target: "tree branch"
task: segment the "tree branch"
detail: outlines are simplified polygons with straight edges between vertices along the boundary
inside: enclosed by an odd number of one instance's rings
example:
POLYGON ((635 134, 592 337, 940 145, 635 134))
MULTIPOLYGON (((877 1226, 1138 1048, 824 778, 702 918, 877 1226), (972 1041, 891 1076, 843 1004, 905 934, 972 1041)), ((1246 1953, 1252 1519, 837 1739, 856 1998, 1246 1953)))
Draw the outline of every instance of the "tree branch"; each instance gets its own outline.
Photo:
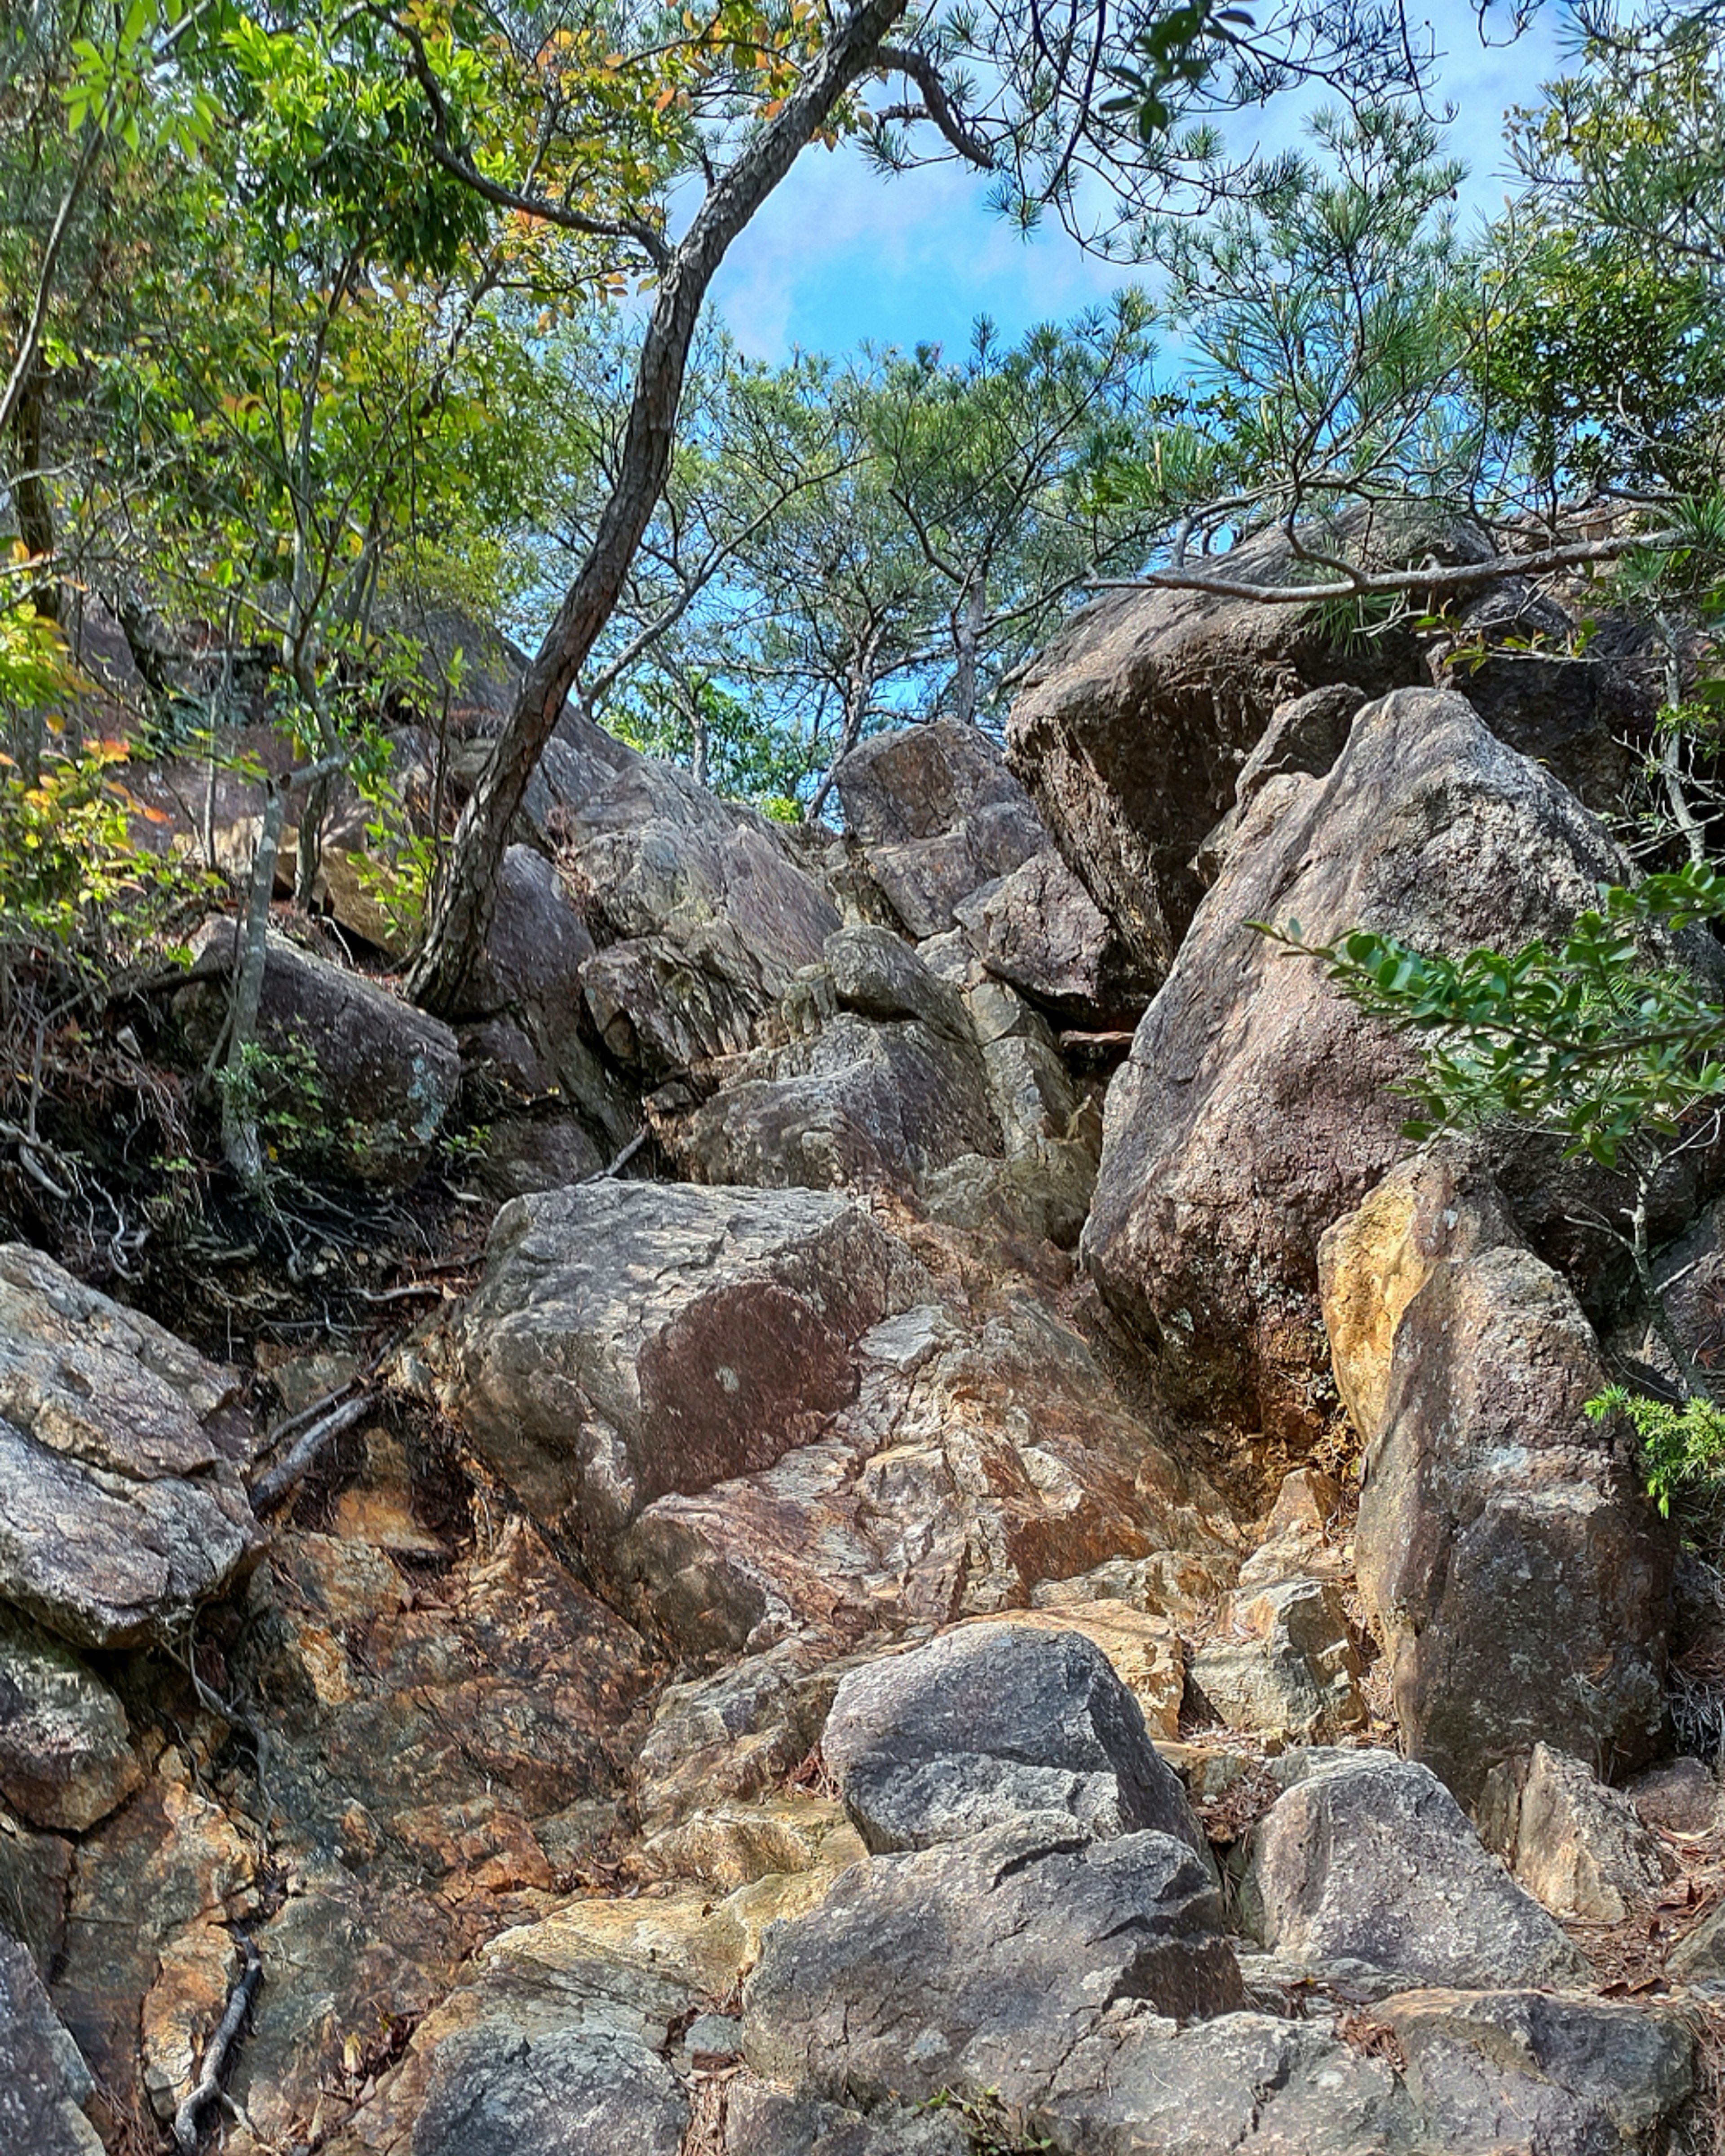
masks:
POLYGON ((912 49, 881 45, 877 54, 879 64, 886 71, 901 73, 921 91, 927 111, 919 114, 912 108, 896 107, 879 116, 906 119, 925 117, 935 126, 960 156, 981 170, 993 171, 996 161, 990 148, 966 126, 955 110, 933 60, 912 49))

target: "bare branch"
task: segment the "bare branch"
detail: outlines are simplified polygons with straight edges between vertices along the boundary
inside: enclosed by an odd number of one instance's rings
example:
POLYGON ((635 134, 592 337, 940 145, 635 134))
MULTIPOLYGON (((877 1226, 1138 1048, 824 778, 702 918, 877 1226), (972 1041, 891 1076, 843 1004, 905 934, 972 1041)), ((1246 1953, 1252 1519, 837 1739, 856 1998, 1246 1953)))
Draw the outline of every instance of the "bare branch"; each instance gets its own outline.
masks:
POLYGON ((912 120, 925 117, 933 124, 962 157, 982 170, 993 171, 996 161, 993 151, 963 123, 952 105, 936 64, 926 55, 911 49, 885 45, 879 49, 878 59, 884 70, 903 74, 922 93, 927 111, 919 113, 915 108, 896 107, 879 116, 912 120))

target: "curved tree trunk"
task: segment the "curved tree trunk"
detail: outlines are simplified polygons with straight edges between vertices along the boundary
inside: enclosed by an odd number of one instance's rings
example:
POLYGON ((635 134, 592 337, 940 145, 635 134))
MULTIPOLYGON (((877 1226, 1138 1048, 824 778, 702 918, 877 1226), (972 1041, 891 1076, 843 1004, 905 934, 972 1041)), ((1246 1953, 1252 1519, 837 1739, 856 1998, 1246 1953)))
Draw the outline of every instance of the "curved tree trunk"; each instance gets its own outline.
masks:
POLYGON ((665 485, 689 350, 709 285, 727 251, 852 85, 868 69, 908 0, 863 0, 839 24, 803 84, 711 190, 661 280, 641 352, 617 480, 588 553, 521 683, 510 717, 465 808, 431 906, 424 943, 407 978, 408 993, 431 1011, 451 1009, 489 930, 496 881, 513 820, 581 667, 614 608, 631 561, 665 485))

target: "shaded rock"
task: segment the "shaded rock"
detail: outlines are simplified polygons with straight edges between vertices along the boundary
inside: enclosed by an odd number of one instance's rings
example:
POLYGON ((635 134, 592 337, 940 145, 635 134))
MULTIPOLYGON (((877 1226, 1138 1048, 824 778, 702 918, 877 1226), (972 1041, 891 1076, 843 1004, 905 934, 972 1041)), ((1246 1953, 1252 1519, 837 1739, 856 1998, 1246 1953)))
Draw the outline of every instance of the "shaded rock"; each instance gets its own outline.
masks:
POLYGON ((468 1172, 485 1193, 503 1202, 578 1183, 600 1173, 607 1159, 584 1123, 572 1117, 516 1116, 500 1118, 490 1124, 481 1150, 468 1172))
POLYGON ((1324 1743, 1365 1723, 1368 1713, 1358 1682, 1363 1669, 1339 1590, 1332 1582, 1296 1578, 1237 1593, 1223 1609, 1219 1635, 1204 1645, 1192 1658, 1189 1684, 1220 1720, 1232 1728, 1260 1730, 1305 1743, 1324 1743))
POLYGON ((1486 1852, 1449 1792, 1428 1768, 1385 1753, 1363 1752, 1293 1755, 1292 1771, 1301 1775, 1253 1829, 1241 1909, 1251 1932, 1286 1958, 1306 1967, 1345 1962, 1414 1982, 1471 1987, 1558 1982, 1584 1974, 1585 1964, 1549 1915, 1486 1852))
POLYGON ((1096 1173, 1096 1158, 1086 1142, 1060 1139, 1006 1160, 966 1153, 924 1178, 920 1194, 922 1208, 930 1219, 964 1231, 989 1231, 1004 1239, 1031 1238, 1068 1251, 1076 1247, 1088 1214, 1096 1173))
POLYGON ((0 1611, 0 1793, 35 1825, 81 1833, 105 1816, 142 1783, 142 1769, 130 1745, 127 1720, 118 1698, 75 1655, 35 1626, 0 1611))
POLYGON ((1355 1553, 1361 1591, 1384 1640, 1402 1744, 1471 1803, 1492 1765, 1540 1743, 1630 1764, 1651 1756, 1663 1721, 1665 1640, 1670 1617, 1672 1541, 1642 1491, 1624 1430, 1590 1420, 1584 1409, 1607 1383, 1595 1339, 1569 1288, 1521 1240, 1491 1179, 1447 1152, 1400 1168, 1323 1240, 1324 1306, 1333 1319, 1337 1381, 1368 1445, 1355 1553))
POLYGON ((865 2115, 839 2105, 773 2088, 746 2074, 733 2082, 726 2091, 725 2156, 969 2156, 975 2145, 957 2112, 916 2109, 888 2102, 865 2115))
POLYGON ((875 1852, 925 1848, 1007 1823, 1025 1812, 1065 1813, 1098 1835, 1118 1835, 1149 1829, 1179 1838, 1207 1859, 1209 1847, 1176 1777, 1155 1753, 1141 1709, 1099 1648, 1079 1633, 1010 1624, 969 1625, 902 1656, 885 1657, 850 1674, 840 1686, 821 1741, 824 1761, 865 1844, 875 1852))
MULTIPOLYGON (((1156 980, 1168 971, 1202 894, 1192 860, 1207 834, 1233 803, 1243 764, 1277 708, 1315 690, 1351 682, 1372 696, 1426 680, 1423 658, 1413 637, 1396 632, 1352 651, 1328 642, 1313 611, 1178 591, 1111 593, 1084 609, 1039 658, 1014 706, 1008 727, 1009 754, 1066 859, 1156 980)), ((1278 531, 1253 540, 1227 556, 1226 573, 1233 580, 1267 585, 1288 581, 1293 564, 1288 542, 1278 531)), ((1482 532, 1384 532, 1387 551, 1476 560, 1491 551, 1482 532)))
POLYGON ((412 2156, 677 2156, 689 2118, 687 2099, 670 2069, 636 2035, 620 2028, 603 2026, 526 2035, 503 2026, 485 2028, 445 2046, 412 2136, 412 2156))
POLYGON ((76 1644, 102 1648, 164 1639, 184 1626, 198 1604, 224 1587, 254 1550, 256 1528, 238 1472, 251 1438, 235 1379, 157 1325, 82 1285, 46 1257, 20 1245, 0 1245, 0 1594, 76 1644))
POLYGON ((1717 1908, 1683 1939, 1670 1957, 1666 1965, 1670 1974, 1683 1982, 1715 1984, 1725 1982, 1725 1905, 1717 1908))
POLYGON ((739 1053, 754 1045, 759 1023, 775 1011, 797 968, 819 961, 827 937, 841 925, 836 907, 781 832, 753 810, 719 800, 673 767, 636 758, 567 810, 561 820, 560 861, 602 949, 582 968, 586 1000, 609 1054, 652 1083, 716 1056, 739 1053))
POLYGON ((1657 1897, 1665 1880, 1658 1845, 1625 1795, 1602 1785, 1584 1762, 1540 1744, 1527 1758, 1499 1764, 1487 1778, 1476 1812, 1481 1838, 1507 1862, 1518 1881, 1561 1920, 1615 1925, 1657 1897))
POLYGON ((1509 2148, 1528 2148, 1559 2156, 1604 2156, 1655 2147, 1694 2089, 1692 2037, 1675 2016, 1592 1999, 1518 1990, 1420 1990, 1391 1998, 1373 2010, 1373 2019, 1393 2033, 1404 2058, 1407 2083, 1418 2095, 1424 2146, 1466 2155, 1509 2148))
POLYGON ((0 2146, 27 2156, 100 2156, 103 2143, 80 2107, 94 2094, 94 2083, 76 2046, 55 2015, 29 1955, 20 1944, 0 1936, 0 2146))
POLYGON ((987 969, 1044 1009, 1069 1023, 1107 1025, 1133 1022, 1149 998, 1150 982, 1095 901, 1057 851, 1047 845, 1010 873, 980 886, 954 906, 954 916, 987 969))
POLYGON ((1604 815, 1617 808, 1636 765, 1635 738, 1649 742, 1659 702, 1658 692, 1635 669, 1618 659, 1496 649, 1454 671, 1450 685, 1464 694, 1494 734, 1518 752, 1548 767, 1589 808, 1604 815))
MULTIPOLYGON (((1230 866, 1208 896, 1108 1094, 1102 1164, 1081 1253, 1106 1296, 1158 1351, 1163 1378, 1193 1412, 1307 1441, 1322 1424, 1325 1383, 1316 1297, 1317 1240, 1404 1152, 1405 1104, 1393 1091, 1415 1067, 1406 1041, 1344 1000, 1316 964, 1284 956, 1250 923, 1295 918, 1314 942, 1363 925, 1427 948, 1460 950, 1486 942, 1507 948, 1565 930, 1602 880, 1623 880, 1627 865, 1598 824, 1553 778, 1496 742, 1460 696, 1404 690, 1363 711, 1327 778, 1279 778, 1252 806, 1230 866), (1276 788, 1294 791, 1272 817, 1276 788)), ((1564 1222, 1586 1200, 1608 1210, 1621 1194, 1575 1169, 1560 1171, 1546 1142, 1513 1134, 1500 1144, 1507 1187, 1535 1242, 1584 1276, 1610 1274, 1609 1250, 1564 1222)))
POLYGON ((33 1833, 5 1809, 0 1807, 0 1932, 27 1946, 39 1969, 54 1967, 64 1943, 66 1906, 74 1856, 73 1844, 56 1835, 33 1833))
POLYGON ((1680 1835, 1703 1835, 1713 1832, 1721 1823, 1721 1791, 1717 1779, 1701 1759, 1687 1756, 1648 1770, 1630 1780, 1625 1792, 1643 1825, 1680 1835))
POLYGON ((925 1276, 909 1253, 855 1207, 815 1193, 722 1190, 609 1182, 516 1200, 497 1216, 483 1281, 459 1319, 457 1404, 472 1441, 542 1522, 617 1534, 646 1505, 670 1491, 692 1492, 770 1464, 817 1434, 824 1417, 855 1397, 859 1382, 855 1344, 862 1333, 922 1292, 925 1276))
POLYGON ((1206 838, 1194 865, 1204 884, 1214 881, 1225 864, 1240 831, 1245 809, 1276 778, 1296 776, 1325 777, 1341 753, 1356 715, 1367 701, 1364 691, 1345 681, 1316 690, 1277 707, 1242 767, 1235 783, 1234 804, 1206 838))
POLYGON ((812 1914, 770 1932, 745 1994, 745 2056, 757 2071, 833 2097, 872 2102, 891 2092, 916 2100, 945 2088, 998 2088, 1009 2102, 1040 2090, 1115 2000, 1145 1999, 1158 2013, 1199 2018, 1238 2007, 1244 2000, 1235 1958, 1219 1932, 1219 1903, 1204 1864, 1185 1842, 1152 1831, 1095 1841, 1064 1818, 1038 1815, 925 1851, 874 1857, 845 1872, 812 1914))
MULTIPOLYGON (((300 1143, 306 1152, 326 1151, 362 1180, 409 1180, 420 1171, 459 1092, 461 1065, 456 1038, 448 1027, 364 978, 316 957, 272 932, 269 937, 259 1021, 259 1041, 270 1054, 302 1063, 316 1092, 291 1104, 307 1130, 300 1143)), ((195 940, 192 984, 175 999, 194 1052, 207 1055, 225 1019, 238 924, 224 919, 208 922, 195 940)))
POLYGON ((913 938, 951 930, 958 905, 984 883, 1010 872, 1047 845, 1046 834, 1029 798, 979 729, 944 720, 878 733, 850 752, 838 767, 836 783, 848 829, 861 844, 870 871, 913 938))

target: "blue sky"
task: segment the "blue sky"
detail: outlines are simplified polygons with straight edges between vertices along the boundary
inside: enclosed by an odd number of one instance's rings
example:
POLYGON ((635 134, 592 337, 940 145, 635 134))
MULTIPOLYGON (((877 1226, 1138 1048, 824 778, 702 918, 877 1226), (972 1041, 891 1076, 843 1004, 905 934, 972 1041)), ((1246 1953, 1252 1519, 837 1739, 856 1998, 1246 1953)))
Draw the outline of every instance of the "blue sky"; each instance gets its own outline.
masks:
MULTIPOLYGON (((852 151, 811 148, 732 250, 715 286, 715 304, 747 352, 769 361, 786 357, 793 347, 842 353, 865 340, 906 347, 927 341, 961 347, 977 315, 988 313, 1012 336, 1036 322, 1069 316, 1103 297, 1134 273, 1094 260, 1055 230, 1027 244, 986 208, 986 181, 947 166, 883 182, 852 151)), ((1522 41, 1507 49, 1481 49, 1471 0, 1439 0, 1425 11, 1445 54, 1440 94, 1457 107, 1450 146, 1471 168, 1463 208, 1493 213, 1505 193, 1500 127, 1506 106, 1527 101, 1558 64, 1558 16, 1548 3, 1522 41)), ((1245 121, 1244 136, 1277 146, 1298 131, 1298 113, 1285 103, 1245 121)))

